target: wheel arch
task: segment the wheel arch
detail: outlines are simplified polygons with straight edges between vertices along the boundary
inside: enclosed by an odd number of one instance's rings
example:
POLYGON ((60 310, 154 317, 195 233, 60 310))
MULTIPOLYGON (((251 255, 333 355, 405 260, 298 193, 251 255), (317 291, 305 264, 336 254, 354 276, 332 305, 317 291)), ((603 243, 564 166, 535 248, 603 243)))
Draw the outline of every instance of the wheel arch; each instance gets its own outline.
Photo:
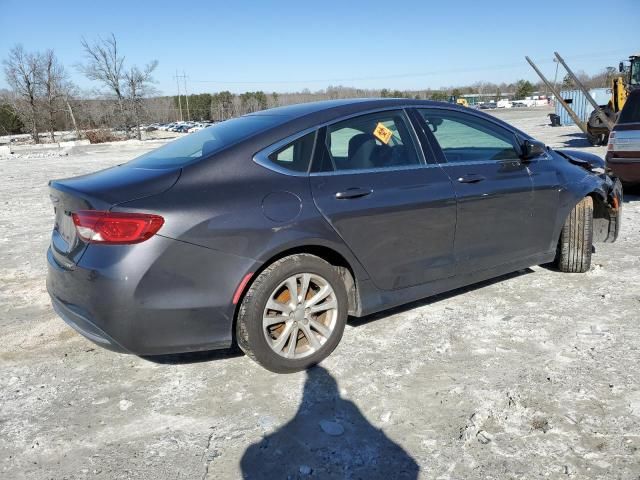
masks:
POLYGON ((349 304, 348 314, 358 316, 362 309, 358 284, 361 279, 360 271, 361 267, 357 264, 357 260, 350 260, 342 253, 336 249, 320 243, 310 243, 308 244, 289 246, 267 255, 267 259, 260 264, 251 275, 249 281, 242 285, 242 292, 238 297, 237 303, 234 307, 232 331, 234 344, 235 340, 238 312, 245 295, 257 277, 269 266, 280 259, 297 254, 308 254, 320 258, 338 269, 339 274, 344 283, 349 304))
POLYGON ((555 235, 558 242, 562 228, 570 214, 580 201, 587 197, 591 197, 593 202, 593 224, 594 232, 593 239, 594 243, 605 242, 613 242, 617 236, 618 205, 612 205, 609 197, 601 185, 590 182, 584 182, 580 184, 581 188, 574 191, 570 202, 566 204, 566 209, 563 213, 555 235))

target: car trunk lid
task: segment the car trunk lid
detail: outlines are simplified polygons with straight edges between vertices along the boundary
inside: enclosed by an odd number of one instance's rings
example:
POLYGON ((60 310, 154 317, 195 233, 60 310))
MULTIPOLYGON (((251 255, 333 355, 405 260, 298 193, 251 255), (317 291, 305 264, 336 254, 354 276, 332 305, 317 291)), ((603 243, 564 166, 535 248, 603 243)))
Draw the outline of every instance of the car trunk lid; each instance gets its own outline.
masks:
POLYGON ((167 170, 134 168, 118 166, 91 174, 65 179, 49 181, 49 193, 54 209, 55 220, 51 243, 51 249, 56 262, 64 268, 73 268, 81 258, 88 244, 78 236, 72 217, 72 213, 79 210, 108 210, 118 204, 159 194, 171 188, 179 178, 181 169, 167 170))

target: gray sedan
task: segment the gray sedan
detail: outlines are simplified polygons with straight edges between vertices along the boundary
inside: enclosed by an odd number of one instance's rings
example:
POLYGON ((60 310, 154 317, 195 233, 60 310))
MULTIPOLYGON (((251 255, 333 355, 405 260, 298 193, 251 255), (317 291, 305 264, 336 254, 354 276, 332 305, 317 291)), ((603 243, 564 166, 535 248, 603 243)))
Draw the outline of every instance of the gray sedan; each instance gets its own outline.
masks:
POLYGON ((564 272, 586 272, 590 267, 593 241, 615 241, 619 230, 622 200, 621 183, 604 171, 602 158, 579 152, 551 150, 519 130, 484 113, 444 103, 399 99, 351 99, 296 105, 263 111, 223 122, 181 138, 128 163, 93 174, 49 182, 56 219, 48 255, 48 287, 54 308, 72 327, 104 348, 141 355, 150 355, 227 348, 237 343, 247 355, 274 372, 294 372, 320 362, 337 347, 349 315, 359 317, 537 264, 551 263, 564 272))

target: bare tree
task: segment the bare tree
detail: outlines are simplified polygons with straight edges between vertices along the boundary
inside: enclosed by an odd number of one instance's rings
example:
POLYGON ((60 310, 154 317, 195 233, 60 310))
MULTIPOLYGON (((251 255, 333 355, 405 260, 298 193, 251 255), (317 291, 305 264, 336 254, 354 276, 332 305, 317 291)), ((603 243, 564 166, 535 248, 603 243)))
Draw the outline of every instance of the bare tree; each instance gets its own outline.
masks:
POLYGON ((17 109, 23 114, 30 129, 34 142, 39 144, 38 120, 38 99, 41 87, 40 83, 42 64, 41 59, 39 55, 25 52, 22 45, 16 45, 10 50, 8 59, 3 61, 6 79, 7 83, 11 86, 18 102, 17 109), (24 103, 24 108, 20 105, 20 101, 24 103))
POLYGON ((152 93, 153 89, 152 84, 154 81, 152 74, 158 64, 158 60, 154 60, 141 70, 136 66, 131 67, 124 75, 127 96, 133 118, 135 122, 137 139, 141 141, 140 118, 141 118, 142 102, 143 98, 152 93))
POLYGON ((121 118, 122 126, 126 133, 127 129, 127 116, 125 108, 125 97, 123 83, 125 76, 124 63, 125 57, 119 53, 115 35, 111 34, 109 38, 104 39, 100 37, 90 45, 86 39, 82 38, 82 46, 84 50, 87 63, 79 66, 79 69, 88 79, 101 82, 115 97, 117 102, 121 118))
MULTIPOLYGON (((40 80, 44 93, 47 118, 47 125, 50 135, 51 142, 55 142, 55 134, 56 116, 60 111, 64 110, 65 106, 70 109, 70 105, 68 102, 68 91, 72 88, 66 72, 63 66, 58 60, 52 50, 48 50, 40 56, 41 66, 40 73, 40 80)), ((70 112, 72 120, 74 118, 72 109, 70 112)))

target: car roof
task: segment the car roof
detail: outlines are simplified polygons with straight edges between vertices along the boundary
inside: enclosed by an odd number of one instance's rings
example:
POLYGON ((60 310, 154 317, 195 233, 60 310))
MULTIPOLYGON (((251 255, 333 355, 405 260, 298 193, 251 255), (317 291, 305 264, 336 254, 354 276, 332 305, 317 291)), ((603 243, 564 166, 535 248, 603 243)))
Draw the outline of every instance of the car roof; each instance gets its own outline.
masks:
POLYGON ((470 115, 484 118, 500 125, 520 135, 524 138, 531 138, 530 136, 511 125, 494 116, 453 103, 401 98, 351 98, 344 99, 321 101, 297 104, 274 108, 251 113, 245 116, 269 116, 273 118, 274 124, 271 130, 278 130, 285 137, 290 134, 344 117, 378 109, 412 107, 429 107, 444 108, 461 112, 470 115))
MULTIPOLYGON (((399 106, 407 106, 424 107, 442 105, 443 102, 439 102, 402 98, 350 98, 346 99, 328 100, 297 104, 273 108, 249 114, 251 116, 262 116, 264 115, 285 117, 290 120, 311 115, 318 113, 329 113, 332 111, 338 111, 342 114, 356 113, 363 111, 372 109, 399 106)), ((448 102, 447 105, 463 108, 448 102)))

